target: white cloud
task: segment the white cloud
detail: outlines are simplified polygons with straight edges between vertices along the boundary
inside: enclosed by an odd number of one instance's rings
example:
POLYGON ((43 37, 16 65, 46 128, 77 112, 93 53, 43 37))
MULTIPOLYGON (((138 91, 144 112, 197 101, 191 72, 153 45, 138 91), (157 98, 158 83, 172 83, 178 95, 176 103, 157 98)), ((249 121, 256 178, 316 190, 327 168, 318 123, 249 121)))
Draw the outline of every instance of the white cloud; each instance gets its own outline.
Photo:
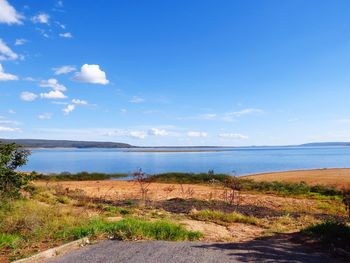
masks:
POLYGON ((26 101, 33 101, 39 96, 33 93, 29 92, 24 91, 26 92, 22 92, 20 95, 21 100, 26 101))
POLYGON ((18 80, 18 77, 15 75, 7 73, 5 73, 3 68, 1 64, 0 65, 0 81, 7 81, 14 80, 18 80))
POLYGON ((68 105, 69 103, 68 102, 56 101, 52 101, 51 104, 60 105, 68 105))
POLYGON ((0 132, 9 132, 20 131, 20 129, 18 128, 9 127, 5 126, 0 126, 0 132))
POLYGON ((1 39, 0 40, 0 61, 11 60, 15 60, 19 58, 19 56, 8 47, 5 42, 1 39))
POLYGON ((15 40, 15 44, 16 46, 23 45, 27 42, 27 40, 22 38, 21 39, 17 39, 15 40))
POLYGON ((17 12, 14 7, 9 4, 7 0, 0 0, 0 23, 5 23, 10 25, 13 24, 22 24, 22 20, 24 17, 17 12))
POLYGON ((56 5, 59 7, 63 7, 63 1, 60 0, 56 2, 56 5))
POLYGON ((105 72, 101 70, 99 65, 90 64, 84 64, 81 68, 80 72, 77 72, 73 78, 73 80, 77 81, 82 82, 105 85, 109 83, 109 80, 107 80, 105 72))
POLYGON ((149 135, 156 136, 167 136, 169 134, 166 130, 157 128, 151 128, 148 132, 149 135))
POLYGON ((145 99, 141 97, 137 96, 133 96, 130 100, 129 102, 134 103, 141 103, 145 101, 145 99))
POLYGON ((50 16, 48 14, 44 13, 40 13, 37 15, 32 17, 32 22, 35 23, 48 24, 49 22, 50 16))
POLYGON ((9 109, 8 112, 10 114, 16 114, 16 111, 12 109, 9 109))
POLYGON ((88 102, 84 100, 76 99, 72 99, 72 103, 78 105, 88 105, 88 102))
POLYGON ((129 136, 134 138, 143 139, 147 137, 147 133, 144 131, 130 131, 128 135, 129 136))
POLYGON ((59 90, 55 90, 51 91, 47 93, 40 93, 40 97, 46 99, 63 99, 67 98, 67 96, 59 90))
POLYGON ((58 83, 57 79, 49 79, 46 81, 47 80, 40 81, 42 82, 38 85, 41 87, 46 87, 51 88, 55 91, 65 91, 67 90, 65 86, 61 84, 58 83))
POLYGON ((206 137, 209 135, 205 132, 195 131, 189 131, 187 134, 187 136, 192 137, 206 137))
POLYGON ((242 109, 242 110, 231 113, 233 115, 239 117, 244 115, 257 114, 264 112, 260 109, 252 108, 245 108, 247 109, 242 109))
POLYGON ((23 78, 23 80, 28 81, 37 81, 32 77, 27 77, 23 78))
POLYGON ((39 114, 38 117, 39 119, 43 120, 47 120, 52 118, 52 113, 41 113, 43 114, 39 114))
POLYGON ((62 110, 66 116, 67 115, 69 114, 75 109, 75 105, 71 104, 68 105, 63 109, 62 110))
POLYGON ((59 36, 63 38, 73 38, 73 36, 70 32, 66 32, 64 33, 60 33, 59 36))
POLYGON ((53 70, 55 75, 57 75, 66 74, 71 72, 76 71, 76 67, 71 65, 64 65, 64 66, 53 68, 51 69, 53 70))
POLYGON ((218 137, 233 139, 238 139, 243 140, 241 139, 246 139, 250 138, 248 136, 237 133, 222 133, 218 135, 220 136, 218 137))

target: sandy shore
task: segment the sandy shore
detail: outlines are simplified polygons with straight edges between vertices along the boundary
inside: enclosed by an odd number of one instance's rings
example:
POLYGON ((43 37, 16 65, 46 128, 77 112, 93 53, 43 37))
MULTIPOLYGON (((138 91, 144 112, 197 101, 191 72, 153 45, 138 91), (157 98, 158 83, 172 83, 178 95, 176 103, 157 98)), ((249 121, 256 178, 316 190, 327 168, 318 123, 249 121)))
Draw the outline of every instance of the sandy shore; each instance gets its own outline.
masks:
POLYGON ((319 184, 323 185, 334 186, 340 189, 344 187, 346 188, 350 188, 350 168, 333 168, 331 169, 326 169, 304 170, 290 171, 280 172, 266 173, 246 176, 244 177, 258 181, 272 181, 295 182, 299 182, 303 181, 307 183, 312 185, 319 184))

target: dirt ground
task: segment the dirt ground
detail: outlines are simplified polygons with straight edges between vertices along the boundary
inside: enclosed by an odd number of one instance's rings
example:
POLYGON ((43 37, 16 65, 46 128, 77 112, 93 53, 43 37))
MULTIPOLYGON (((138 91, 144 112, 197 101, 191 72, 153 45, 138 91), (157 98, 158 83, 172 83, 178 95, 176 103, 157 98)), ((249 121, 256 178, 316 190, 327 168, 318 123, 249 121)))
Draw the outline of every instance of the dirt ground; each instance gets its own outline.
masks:
POLYGON ((246 176, 244 177, 258 181, 275 181, 294 182, 298 182, 303 181, 309 184, 313 185, 318 184, 330 186, 334 186, 340 189, 345 187, 346 188, 350 188, 350 168, 336 168, 332 169, 327 169, 305 170, 292 171, 280 172, 268 173, 253 175, 246 176))
MULTIPOLYGON (((48 186, 61 186, 65 189, 70 190, 82 189, 87 196, 107 200, 117 200, 140 199, 140 188, 136 183, 129 181, 115 181, 107 180, 105 181, 66 181, 49 183, 48 186)), ((180 184, 152 183, 149 187, 148 198, 153 201, 169 200, 174 198, 193 199, 204 200, 208 201, 215 200, 220 200, 224 190, 220 187, 206 185, 190 184, 178 185, 180 184), (171 188, 174 189, 170 192, 167 190, 171 188)), ((305 209, 305 211, 310 211, 310 208, 317 209, 317 201, 304 198, 291 198, 272 195, 245 193, 241 193, 240 200, 241 198, 240 205, 249 205, 253 206, 264 207, 275 210, 282 209, 298 210, 305 209)), ((37 185, 47 185, 47 182, 36 182, 37 185)))

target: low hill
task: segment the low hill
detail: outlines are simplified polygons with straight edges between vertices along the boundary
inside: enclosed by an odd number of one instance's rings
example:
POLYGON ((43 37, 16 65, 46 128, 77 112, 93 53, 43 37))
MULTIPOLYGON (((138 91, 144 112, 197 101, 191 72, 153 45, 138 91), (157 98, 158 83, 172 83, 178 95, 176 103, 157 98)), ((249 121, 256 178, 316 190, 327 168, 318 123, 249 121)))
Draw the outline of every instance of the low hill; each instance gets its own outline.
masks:
POLYGON ((35 148, 133 148, 136 147, 129 144, 116 142, 108 142, 86 141, 82 141, 60 140, 54 140, 34 139, 0 139, 0 142, 10 143, 14 143, 24 146, 22 147, 35 148))
POLYGON ((313 147, 326 146, 350 146, 350 142, 315 142, 313 143, 308 143, 300 145, 301 146, 309 146, 313 147))

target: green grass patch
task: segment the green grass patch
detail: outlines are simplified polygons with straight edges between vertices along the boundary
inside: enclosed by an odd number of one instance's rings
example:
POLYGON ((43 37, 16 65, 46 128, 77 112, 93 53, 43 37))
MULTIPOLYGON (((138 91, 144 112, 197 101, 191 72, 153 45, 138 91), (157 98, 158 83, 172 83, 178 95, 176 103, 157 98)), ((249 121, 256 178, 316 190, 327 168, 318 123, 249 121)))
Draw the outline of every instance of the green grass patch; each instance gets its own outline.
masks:
POLYGON ((117 222, 107 222, 99 220, 94 220, 89 224, 84 226, 73 228, 68 234, 76 238, 80 238, 88 236, 95 236, 101 234, 107 234, 118 240, 142 240, 140 239, 155 240, 180 241, 191 241, 199 239, 203 235, 199 232, 189 231, 182 226, 165 220, 156 221, 152 222, 139 219, 127 218, 117 222))
POLYGON ((350 229, 349 225, 341 222, 333 221, 326 221, 321 223, 313 225, 304 229, 303 232, 304 233, 315 238, 324 243, 329 244, 333 244, 339 247, 350 247, 350 229))
POLYGON ((127 215, 130 214, 130 210, 126 208, 119 207, 108 205, 106 205, 102 207, 102 210, 112 215, 113 214, 127 215))
POLYGON ((37 174, 35 177, 36 180, 43 180, 64 181, 79 181, 98 180, 106 180, 111 179, 128 177, 130 175, 126 174, 114 173, 109 174, 105 173, 89 172, 81 172, 77 173, 61 172, 63 173, 55 174, 46 174, 48 175, 41 174, 37 174))
POLYGON ((250 216, 246 216, 242 214, 234 212, 230 213, 224 213, 219 211, 207 210, 202 210, 198 212, 197 212, 192 215, 193 218, 202 221, 207 221, 214 222, 220 224, 237 223, 241 223, 257 225, 258 223, 258 219, 254 217, 250 216))
POLYGON ((17 235, 14 234, 0 233, 0 249, 5 248, 12 248, 12 249, 16 248, 19 244, 21 240, 21 237, 17 235))

